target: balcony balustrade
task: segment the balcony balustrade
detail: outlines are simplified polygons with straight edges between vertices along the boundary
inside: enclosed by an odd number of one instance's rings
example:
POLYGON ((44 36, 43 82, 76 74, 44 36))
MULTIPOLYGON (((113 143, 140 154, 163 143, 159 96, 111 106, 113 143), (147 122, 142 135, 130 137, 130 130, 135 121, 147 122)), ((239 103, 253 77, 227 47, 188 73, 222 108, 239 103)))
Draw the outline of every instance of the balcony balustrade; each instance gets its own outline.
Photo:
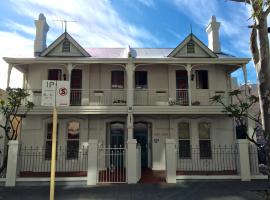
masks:
MULTIPOLYGON (((198 89, 190 91, 191 97, 189 97, 189 93, 188 89, 178 89, 174 90, 162 89, 134 89, 134 105, 137 106, 189 106, 189 102, 191 102, 191 106, 205 106, 218 105, 211 102, 210 99, 213 95, 219 94, 223 95, 225 103, 227 103, 229 99, 226 91, 206 90, 202 90, 198 89)), ((89 90, 77 89, 71 89, 70 96, 70 106, 125 106, 127 102, 127 90, 123 89, 93 89, 89 90)), ((28 90, 29 95, 28 100, 33 101, 36 106, 41 106, 41 96, 42 94, 40 89, 34 90, 28 90)))

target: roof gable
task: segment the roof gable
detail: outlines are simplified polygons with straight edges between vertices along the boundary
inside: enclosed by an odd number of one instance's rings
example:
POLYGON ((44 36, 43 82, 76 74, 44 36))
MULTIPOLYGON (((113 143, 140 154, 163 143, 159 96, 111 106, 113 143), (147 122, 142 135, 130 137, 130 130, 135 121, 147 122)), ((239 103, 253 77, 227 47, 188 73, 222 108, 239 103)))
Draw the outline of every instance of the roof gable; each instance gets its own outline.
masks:
POLYGON ((74 39, 66 32, 65 32, 57 38, 53 43, 40 54, 41 57, 82 57, 90 57, 91 55, 74 39), (62 46, 64 42, 66 40, 70 42, 70 51, 68 52, 63 52, 62 50, 62 46))
POLYGON ((183 57, 187 57, 210 58, 216 58, 217 56, 214 52, 209 49, 205 44, 198 39, 195 35, 191 34, 185 38, 168 56, 169 57, 174 57, 178 58, 183 57), (193 40, 195 51, 194 53, 187 53, 187 49, 188 43, 193 40))

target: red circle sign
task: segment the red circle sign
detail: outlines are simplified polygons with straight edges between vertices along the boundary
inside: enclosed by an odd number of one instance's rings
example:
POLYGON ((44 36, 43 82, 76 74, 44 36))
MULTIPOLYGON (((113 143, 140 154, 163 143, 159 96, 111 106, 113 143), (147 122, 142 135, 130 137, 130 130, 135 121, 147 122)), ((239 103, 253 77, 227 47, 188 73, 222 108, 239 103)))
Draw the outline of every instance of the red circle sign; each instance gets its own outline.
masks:
POLYGON ((61 88, 59 88, 59 94, 62 96, 66 96, 67 94, 67 88, 63 87, 61 88))

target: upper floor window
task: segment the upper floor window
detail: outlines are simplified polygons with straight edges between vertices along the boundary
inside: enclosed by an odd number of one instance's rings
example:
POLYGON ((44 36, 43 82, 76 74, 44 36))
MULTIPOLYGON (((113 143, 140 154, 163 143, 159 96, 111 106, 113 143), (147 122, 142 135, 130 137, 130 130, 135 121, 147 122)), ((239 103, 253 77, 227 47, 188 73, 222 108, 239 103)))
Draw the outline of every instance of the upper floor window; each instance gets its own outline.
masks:
POLYGON ((143 88, 147 88, 147 71, 135 71, 135 88, 139 89, 143 88))
POLYGON ((193 40, 190 40, 187 44, 187 51, 188 55, 190 53, 195 53, 195 45, 193 40))
POLYGON ((196 88, 199 89, 209 89, 208 82, 208 71, 206 70, 196 70, 196 88))
POLYGON ((111 88, 116 89, 123 89, 124 87, 124 71, 112 71, 111 74, 111 88))
POLYGON ((62 44, 62 52, 70 52, 70 41, 67 39, 65 39, 62 44))
MULTIPOLYGON (((51 158, 52 142, 53 125, 53 123, 48 123, 47 125, 46 136, 45 141, 46 139, 45 146, 45 160, 50 160, 51 158)), ((58 135, 58 124, 57 126, 57 137, 58 135)))
POLYGON ((211 143, 211 135, 210 137, 211 131, 211 124, 207 122, 200 122, 199 125, 199 140, 200 158, 203 159, 210 159, 212 158, 211 143))
POLYGON ((61 69, 49 69, 48 72, 48 80, 61 80, 62 73, 61 69))
POLYGON ((182 122, 178 124, 178 128, 179 144, 179 158, 191 158, 191 151, 190 134, 190 130, 189 123, 187 122, 182 122))
POLYGON ((67 140, 67 159, 76 159, 78 158, 79 148, 79 143, 80 127, 80 123, 76 121, 72 121, 68 123, 67 140))

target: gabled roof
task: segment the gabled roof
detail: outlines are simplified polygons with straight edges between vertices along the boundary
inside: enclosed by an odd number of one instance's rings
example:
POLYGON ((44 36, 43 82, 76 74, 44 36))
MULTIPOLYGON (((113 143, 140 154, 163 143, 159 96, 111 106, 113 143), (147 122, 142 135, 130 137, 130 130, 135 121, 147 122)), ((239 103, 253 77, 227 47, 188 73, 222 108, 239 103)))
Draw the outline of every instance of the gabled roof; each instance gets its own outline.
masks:
POLYGON ((42 52, 41 52, 40 56, 43 57, 47 56, 66 39, 69 40, 70 43, 75 46, 75 47, 81 54, 81 56, 90 57, 91 57, 91 55, 70 35, 66 32, 65 32, 61 35, 50 45, 42 52))
MULTIPOLYGON (((214 52, 210 50, 207 46, 194 35, 191 33, 168 55, 168 57, 176 57, 177 54, 187 45, 189 41, 193 40, 196 46, 197 44, 209 57, 213 57, 214 58, 218 57, 214 52)), ((182 57, 186 57, 188 56, 184 56, 182 57)), ((200 57, 199 55, 198 57, 200 57)))

